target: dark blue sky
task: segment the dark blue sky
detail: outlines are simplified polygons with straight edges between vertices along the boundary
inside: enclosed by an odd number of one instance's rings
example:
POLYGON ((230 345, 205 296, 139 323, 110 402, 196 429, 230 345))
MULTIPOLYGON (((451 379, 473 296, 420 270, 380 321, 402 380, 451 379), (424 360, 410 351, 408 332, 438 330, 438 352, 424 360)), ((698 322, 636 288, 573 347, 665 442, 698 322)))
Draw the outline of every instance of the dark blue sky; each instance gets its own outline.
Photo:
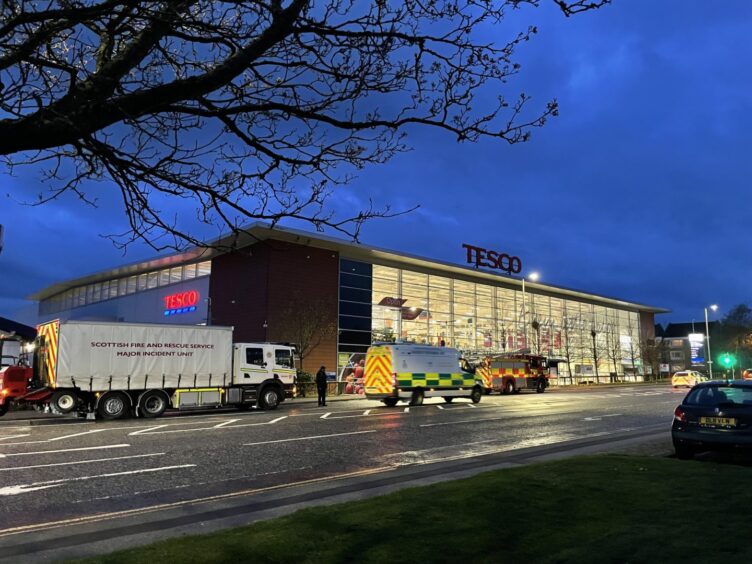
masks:
MULTIPOLYGON (((513 146, 494 141, 457 145, 451 136, 424 129, 411 130, 409 140, 414 150, 362 172, 357 180, 337 197, 337 208, 358 210, 370 196, 375 202, 405 208, 420 203, 421 209, 405 217, 376 221, 365 227, 361 239, 368 244, 459 263, 464 261, 463 241, 521 256, 526 271, 539 270, 543 281, 669 308, 674 313, 658 317, 658 321, 702 319, 704 304, 720 303, 721 313, 736 304, 749 301, 750 267, 748 225, 752 204, 748 188, 752 174, 750 153, 752 130, 752 35, 752 1, 728 0, 713 5, 701 0, 616 0, 612 6, 567 20, 544 2, 540 10, 523 9, 500 27, 484 30, 488 37, 506 37, 511 29, 536 24, 540 33, 517 53, 523 68, 508 92, 523 89, 542 107, 550 98, 558 97, 562 115, 534 133, 530 143, 513 146)), ((125 256, 100 234, 125 230, 113 198, 105 197, 99 210, 88 209, 71 198, 35 209, 15 203, 40 191, 41 178, 28 169, 15 177, 3 176, 0 222, 6 225, 5 250, 0 256, 0 315, 30 322, 34 310, 22 297, 55 281, 152 256, 145 246, 132 245, 125 256)))

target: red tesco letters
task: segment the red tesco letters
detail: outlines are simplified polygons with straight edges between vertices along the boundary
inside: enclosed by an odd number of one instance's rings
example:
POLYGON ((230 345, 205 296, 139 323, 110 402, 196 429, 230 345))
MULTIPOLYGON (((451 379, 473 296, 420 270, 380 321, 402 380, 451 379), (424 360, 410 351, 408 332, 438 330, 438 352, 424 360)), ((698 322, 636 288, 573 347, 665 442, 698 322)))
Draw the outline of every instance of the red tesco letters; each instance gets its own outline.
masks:
POLYGON ((165 309, 170 310, 194 306, 198 303, 199 297, 198 291, 193 290, 177 293, 165 296, 164 298, 165 309))

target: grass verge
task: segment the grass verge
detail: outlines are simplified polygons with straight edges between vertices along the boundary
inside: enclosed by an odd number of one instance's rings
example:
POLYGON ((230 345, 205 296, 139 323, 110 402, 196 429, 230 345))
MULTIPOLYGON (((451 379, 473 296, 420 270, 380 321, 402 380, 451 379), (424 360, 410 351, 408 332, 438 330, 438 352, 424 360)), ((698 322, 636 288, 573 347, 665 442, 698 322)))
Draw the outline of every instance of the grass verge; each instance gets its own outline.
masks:
POLYGON ((752 543, 748 540, 752 515, 752 493, 746 486, 751 470, 746 467, 660 458, 607 455, 577 458, 493 472, 466 479, 402 491, 369 500, 302 510, 290 516, 213 534, 179 538, 83 561, 89 563, 201 562, 216 563, 257 562, 291 563, 348 562, 379 563, 414 562, 554 562, 752 562, 752 543))

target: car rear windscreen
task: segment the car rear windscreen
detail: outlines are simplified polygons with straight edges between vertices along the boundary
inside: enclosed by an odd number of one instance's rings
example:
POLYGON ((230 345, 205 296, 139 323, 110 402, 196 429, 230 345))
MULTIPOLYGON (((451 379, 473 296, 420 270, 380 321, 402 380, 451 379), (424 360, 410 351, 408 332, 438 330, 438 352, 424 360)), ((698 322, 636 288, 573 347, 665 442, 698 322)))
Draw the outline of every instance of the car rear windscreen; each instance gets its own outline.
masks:
POLYGON ((752 407, 752 387, 712 386, 692 389, 685 401, 687 405, 715 407, 722 404, 729 405, 743 405, 752 407))

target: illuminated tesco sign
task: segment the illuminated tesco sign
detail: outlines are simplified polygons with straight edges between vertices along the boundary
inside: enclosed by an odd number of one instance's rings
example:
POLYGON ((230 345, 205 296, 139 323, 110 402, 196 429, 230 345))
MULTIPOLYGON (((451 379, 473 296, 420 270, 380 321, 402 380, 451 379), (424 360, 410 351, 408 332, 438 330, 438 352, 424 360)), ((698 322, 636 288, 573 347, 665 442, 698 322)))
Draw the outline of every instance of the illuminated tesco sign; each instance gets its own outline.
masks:
POLYGON ((194 290, 188 290, 190 291, 181 292, 168 295, 163 297, 164 303, 164 316, 186 313, 196 311, 200 296, 198 291, 194 290))

